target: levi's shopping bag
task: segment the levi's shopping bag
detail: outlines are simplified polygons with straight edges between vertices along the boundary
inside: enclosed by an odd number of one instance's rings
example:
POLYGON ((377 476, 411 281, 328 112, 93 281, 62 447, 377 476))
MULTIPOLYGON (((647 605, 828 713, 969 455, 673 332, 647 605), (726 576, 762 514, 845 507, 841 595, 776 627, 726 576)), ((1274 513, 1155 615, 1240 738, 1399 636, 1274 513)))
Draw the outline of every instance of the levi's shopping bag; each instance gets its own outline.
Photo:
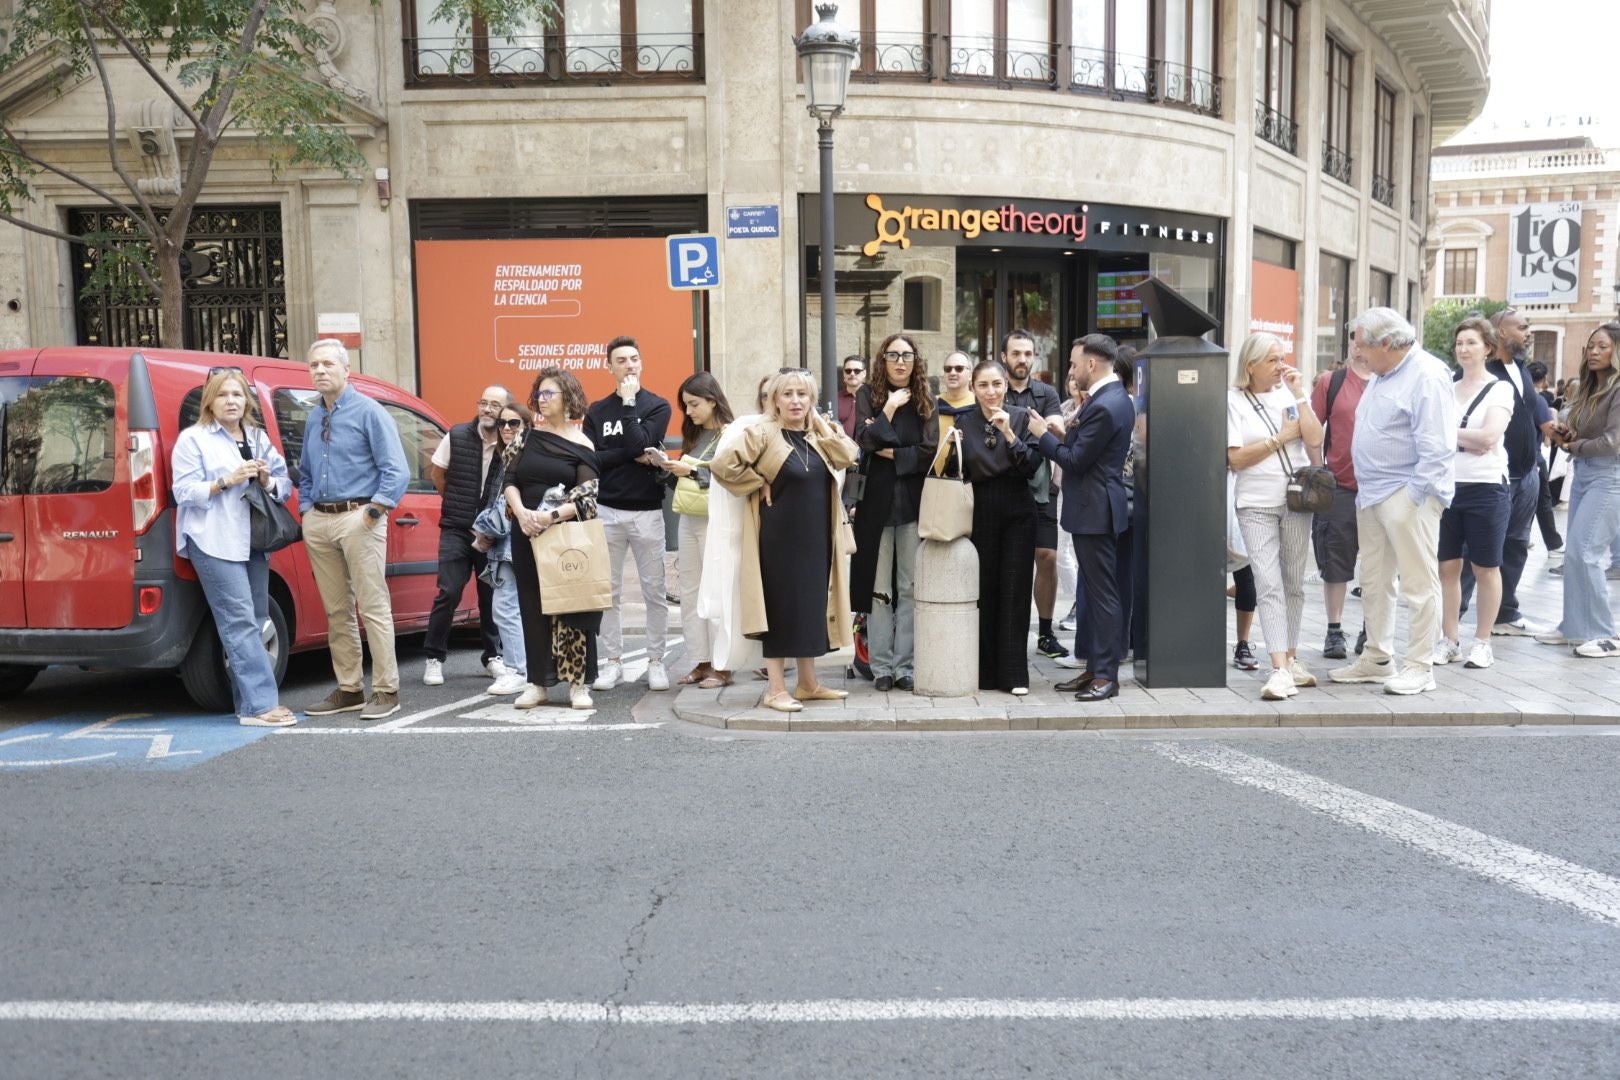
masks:
POLYGON ((610 562, 603 525, 598 518, 585 521, 565 521, 549 527, 540 536, 530 538, 540 584, 542 610, 548 615, 607 610, 612 605, 610 562))

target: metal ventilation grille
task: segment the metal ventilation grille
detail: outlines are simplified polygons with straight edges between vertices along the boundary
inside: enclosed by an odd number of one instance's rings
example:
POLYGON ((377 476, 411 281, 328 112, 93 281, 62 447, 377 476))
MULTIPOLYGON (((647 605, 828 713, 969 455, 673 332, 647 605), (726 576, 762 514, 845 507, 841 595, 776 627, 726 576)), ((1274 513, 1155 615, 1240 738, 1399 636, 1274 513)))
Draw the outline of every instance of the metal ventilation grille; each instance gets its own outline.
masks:
POLYGON ((706 196, 678 196, 638 198, 431 200, 415 200, 410 205, 413 238, 421 240, 612 237, 646 237, 704 230, 707 217, 706 196))

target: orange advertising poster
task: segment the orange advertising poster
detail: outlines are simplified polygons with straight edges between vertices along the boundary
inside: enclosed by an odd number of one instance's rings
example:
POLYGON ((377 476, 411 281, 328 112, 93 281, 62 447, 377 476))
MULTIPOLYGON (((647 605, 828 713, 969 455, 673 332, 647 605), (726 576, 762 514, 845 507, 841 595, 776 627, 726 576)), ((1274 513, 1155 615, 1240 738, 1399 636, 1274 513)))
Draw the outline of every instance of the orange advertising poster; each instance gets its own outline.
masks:
POLYGON ((1252 294, 1249 333, 1265 331, 1282 339, 1289 363, 1295 363, 1297 355, 1296 341, 1300 304, 1298 271, 1255 260, 1252 264, 1252 294))
POLYGON ((674 405, 678 387, 694 370, 694 296, 669 288, 663 238, 417 241, 415 245, 420 395, 454 422, 472 418, 482 388, 501 385, 525 402, 538 371, 554 365, 579 377, 590 402, 609 395, 615 385, 607 367, 606 342, 619 335, 636 338, 643 361, 642 384, 674 405))

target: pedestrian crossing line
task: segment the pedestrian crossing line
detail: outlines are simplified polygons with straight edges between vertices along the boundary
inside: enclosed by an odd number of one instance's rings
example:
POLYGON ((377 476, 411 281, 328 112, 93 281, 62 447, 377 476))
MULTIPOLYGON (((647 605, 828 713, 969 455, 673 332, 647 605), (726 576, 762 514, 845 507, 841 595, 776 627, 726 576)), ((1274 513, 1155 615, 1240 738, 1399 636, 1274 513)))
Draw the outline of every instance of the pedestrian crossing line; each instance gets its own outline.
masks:
POLYGON ((495 1023, 643 1026, 647 1027, 756 1024, 829 1024, 960 1021, 1255 1021, 1358 1022, 1373 1020, 1404 1022, 1557 1022, 1620 1023, 1620 1001, 1561 999, 1430 999, 1347 997, 1339 998, 1232 999, 1127 998, 1111 999, 1017 999, 995 998, 904 999, 833 999, 719 1003, 628 1004, 540 1000, 235 1002, 26 1000, 0 1002, 0 1022, 223 1024, 289 1024, 380 1022, 431 1023, 495 1023))
POLYGON ((650 730, 660 728, 661 724, 622 723, 616 724, 591 724, 575 721, 568 723, 542 724, 519 724, 411 727, 391 729, 375 728, 345 728, 293 727, 274 730, 274 735, 335 735, 358 736, 396 735, 463 735, 505 733, 533 733, 608 732, 650 730))
POLYGON ((488 703, 491 697, 485 693, 480 693, 464 699, 413 713, 387 721, 374 727, 360 730, 382 733, 388 733, 400 730, 428 718, 481 703, 488 703))
POLYGON ((1284 796, 1339 821, 1410 846, 1484 878, 1568 907, 1614 926, 1620 926, 1620 879, 1363 792, 1227 747, 1168 742, 1155 744, 1155 751, 1180 764, 1209 770, 1238 783, 1284 796))

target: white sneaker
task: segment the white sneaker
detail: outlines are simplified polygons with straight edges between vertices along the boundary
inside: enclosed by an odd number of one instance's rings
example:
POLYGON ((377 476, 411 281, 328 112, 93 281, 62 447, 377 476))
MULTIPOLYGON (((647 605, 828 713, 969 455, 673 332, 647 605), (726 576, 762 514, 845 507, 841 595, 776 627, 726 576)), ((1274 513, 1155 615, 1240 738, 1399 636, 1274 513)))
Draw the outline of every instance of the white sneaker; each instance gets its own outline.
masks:
POLYGON ((1473 669, 1490 668, 1494 662, 1493 650, 1489 642, 1476 640, 1470 649, 1464 666, 1473 669))
POLYGON ((647 670, 647 680, 649 689, 653 691, 664 691, 669 689, 670 683, 665 665, 660 661, 650 661, 647 670))
POLYGON ((573 710, 584 710, 594 708, 594 703, 586 686, 582 683, 570 685, 570 705, 573 710))
POLYGON ((422 684, 430 686, 438 686, 444 684, 443 665, 442 661, 435 659, 428 659, 425 664, 422 684))
POLYGON ((1491 629, 1492 636, 1510 636, 1533 637, 1545 632, 1544 628, 1537 626, 1522 616, 1520 618, 1507 622, 1496 622, 1491 629))
POLYGON ((513 702, 515 708, 522 709, 532 709, 547 703, 547 688, 533 684, 526 684, 525 688, 518 698, 513 702))
POLYGON ((489 695, 502 696, 520 693, 529 686, 526 676, 522 674, 508 670, 494 681, 484 692, 489 695))
POLYGON ((1012 696, 1019 697, 1023 697, 1028 695, 1029 691, 1027 687, 1014 687, 1009 691, 1012 696))
POLYGON ((505 664, 503 658, 499 656, 490 658, 484 665, 484 670, 489 678, 498 680, 512 673, 511 669, 505 664))
POLYGON ((1288 671, 1296 688, 1309 688, 1318 686, 1317 677, 1296 658, 1289 663, 1288 671))
POLYGON ((1555 646, 1574 646, 1582 643, 1578 640, 1564 637, 1556 628, 1547 632, 1535 635, 1534 640, 1540 644, 1555 646))
POLYGON ((1436 642, 1431 655, 1431 663, 1435 665, 1443 665, 1455 662, 1460 662, 1462 658, 1459 642, 1446 640, 1442 638, 1436 642))
POLYGON ((619 662, 609 661, 600 667, 598 677, 591 685, 591 689, 604 692, 613 690, 620 682, 623 672, 622 666, 619 662))
POLYGON ((1284 700, 1297 695, 1297 691, 1292 674, 1287 668, 1275 668, 1264 684, 1260 695, 1263 700, 1274 701, 1284 700))
POLYGON ((1054 666, 1061 668, 1079 670, 1085 666, 1081 660, 1071 655, 1052 659, 1054 666))
POLYGON ((1353 664, 1331 670, 1328 677, 1333 683, 1381 683, 1393 676, 1392 665, 1387 661, 1378 663, 1363 654, 1353 664))
POLYGON ((1408 665, 1398 674, 1390 677, 1384 681, 1384 691, 1389 694, 1404 695, 1413 695, 1437 689, 1432 671, 1417 665, 1408 665))
POLYGON ((1579 645, 1574 649, 1575 655, 1590 658, 1613 658, 1620 657, 1620 643, 1613 639, 1595 639, 1579 645))

